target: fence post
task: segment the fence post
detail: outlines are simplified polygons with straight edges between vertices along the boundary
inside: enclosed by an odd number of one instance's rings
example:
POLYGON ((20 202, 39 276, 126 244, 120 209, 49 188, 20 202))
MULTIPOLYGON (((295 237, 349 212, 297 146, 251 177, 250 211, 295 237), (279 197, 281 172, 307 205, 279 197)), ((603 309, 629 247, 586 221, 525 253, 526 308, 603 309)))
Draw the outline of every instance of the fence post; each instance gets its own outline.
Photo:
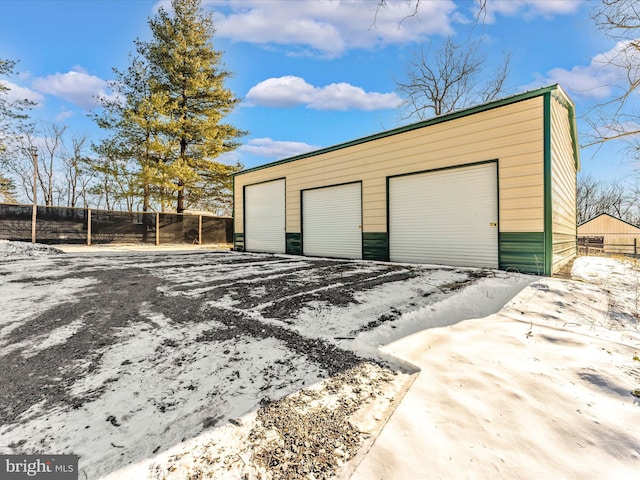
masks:
POLYGON ((32 147, 31 150, 32 155, 34 172, 33 185, 32 196, 33 194, 32 220, 32 243, 35 244, 36 242, 36 237, 37 197, 37 189, 38 167, 38 156, 36 147, 32 147))
POLYGON ((637 239, 638 238, 634 237, 634 256, 637 256, 637 239))
POLYGON ((91 208, 87 208, 87 245, 90 246, 91 244, 91 227, 92 215, 91 208))
POLYGON ((198 244, 201 245, 202 245, 202 215, 199 215, 198 232, 198 244))
POLYGON ((160 245, 160 213, 156 211, 156 223, 155 234, 156 238, 155 239, 155 245, 158 246, 160 245))
POLYGON ((35 244, 36 242, 36 227, 37 219, 36 221, 37 215, 37 205, 34 200, 34 203, 32 209, 31 235, 32 239, 32 243, 35 244))

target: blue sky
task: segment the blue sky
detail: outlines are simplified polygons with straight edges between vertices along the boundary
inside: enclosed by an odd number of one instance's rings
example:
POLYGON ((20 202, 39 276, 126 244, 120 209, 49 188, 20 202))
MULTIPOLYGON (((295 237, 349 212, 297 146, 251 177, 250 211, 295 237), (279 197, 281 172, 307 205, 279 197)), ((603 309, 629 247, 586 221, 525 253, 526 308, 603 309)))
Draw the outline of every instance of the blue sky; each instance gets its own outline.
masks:
MULTIPOLYGON (((437 48, 448 34, 457 42, 471 37, 483 39, 483 51, 490 65, 497 65, 506 50, 511 53, 512 67, 508 85, 509 94, 559 82, 576 103, 578 116, 610 94, 606 86, 609 73, 596 61, 616 46, 595 29, 589 15, 598 2, 577 0, 489 0, 485 21, 474 26, 477 4, 471 0, 421 0, 417 15, 406 19, 415 7, 415 0, 391 0, 376 14, 377 0, 352 1, 294 0, 203 0, 204 8, 213 13, 217 31, 213 41, 215 48, 224 51, 224 63, 234 74, 227 85, 243 101, 227 121, 251 133, 242 139, 243 145, 225 160, 240 160, 247 168, 318 148, 335 144, 403 125, 399 112, 395 79, 402 80, 408 62, 421 44, 437 48)), ((7 80, 14 94, 34 99, 40 104, 32 111, 32 118, 67 125, 71 133, 97 139, 102 133, 86 115, 96 107, 95 95, 108 94, 107 81, 113 79, 112 68, 125 69, 136 38, 149 39, 148 19, 162 5, 169 7, 169 1, 133 0, 0 0, 0 58, 19 60, 18 75, 7 80)), ((612 144, 600 149, 591 148, 581 151, 583 173, 607 180, 626 177, 633 167, 621 145, 612 144)), ((579 122, 580 135, 587 132, 586 124, 579 122)))

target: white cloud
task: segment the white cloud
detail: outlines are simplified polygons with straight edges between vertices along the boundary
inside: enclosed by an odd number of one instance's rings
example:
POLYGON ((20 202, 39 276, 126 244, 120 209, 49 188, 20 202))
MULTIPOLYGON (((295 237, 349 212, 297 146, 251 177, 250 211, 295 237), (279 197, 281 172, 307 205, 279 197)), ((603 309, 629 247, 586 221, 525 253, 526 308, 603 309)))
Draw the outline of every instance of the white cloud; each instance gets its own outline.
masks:
POLYGON ((574 93, 587 97, 598 98, 605 98, 611 95, 611 86, 607 79, 609 75, 605 69, 598 71, 591 65, 586 67, 580 66, 574 67, 570 70, 559 68, 552 69, 548 72, 545 83, 550 84, 557 83, 574 93))
MULTIPOLYGON (((288 49, 290 55, 321 55, 329 58, 341 56, 348 50, 362 48, 367 49, 394 44, 421 42, 434 35, 453 35, 457 24, 468 24, 474 21, 478 12, 479 0, 472 4, 459 0, 387 0, 382 8, 377 0, 203 0, 203 6, 213 13, 216 35, 237 41, 263 45, 279 45, 288 49)), ((486 8, 483 12, 482 22, 494 23, 497 16, 521 16, 528 19, 537 17, 550 18, 554 16, 575 13, 586 0, 487 0, 486 8)), ((159 0, 152 10, 156 11, 161 7, 167 10, 172 9, 168 0, 159 0)))
POLYGON ((246 96, 246 101, 251 105, 255 105, 271 107, 288 107, 311 103, 314 93, 317 89, 300 77, 292 76, 284 76, 276 78, 270 78, 257 84, 250 89, 246 96))
POLYGON ((396 108, 402 100, 394 93, 387 93, 367 92, 363 89, 347 83, 335 83, 322 87, 313 86, 300 77, 292 76, 283 76, 262 81, 250 89, 246 96, 247 105, 254 105, 272 107, 287 107, 302 105, 318 110, 348 110, 353 109, 369 111, 396 108))
POLYGON ((41 104, 45 98, 41 94, 37 92, 30 89, 5 80, 0 80, 0 84, 9 90, 6 93, 6 98, 9 102, 16 101, 27 100, 41 104))
POLYGON ((287 141, 277 141, 270 138, 258 138, 250 140, 247 144, 242 145, 239 150, 262 157, 278 159, 286 158, 305 153, 318 149, 319 147, 301 142, 287 141))
POLYGON ((557 83, 579 96, 601 100, 613 95, 616 89, 623 86, 628 73, 626 65, 638 65, 640 61, 640 54, 636 49, 628 48, 628 42, 619 42, 611 50, 594 56, 589 64, 585 66, 575 66, 569 70, 561 68, 555 68, 551 70, 544 76, 540 76, 534 84, 529 85, 529 87, 557 83))
POLYGON ((58 73, 44 77, 35 79, 32 83, 32 87, 41 93, 53 95, 68 101, 85 109, 89 109, 99 105, 95 98, 99 96, 108 97, 108 82, 96 76, 88 74, 85 70, 80 67, 74 67, 71 71, 64 73, 58 73))
POLYGON ((554 16, 575 13, 584 2, 584 0, 487 0, 486 7, 481 16, 482 21, 489 23, 495 23, 497 15, 510 16, 520 16, 529 19, 541 16, 545 18, 549 18, 554 16))
POLYGON ((417 4, 406 0, 388 0, 385 7, 377 9, 378 2, 358 0, 323 0, 301 1, 263 0, 246 0, 241 2, 228 0, 212 0, 204 3, 213 10, 217 36, 228 38, 239 41, 267 45, 284 45, 305 51, 309 49, 328 57, 341 56, 347 49, 362 48, 371 48, 382 45, 399 44, 423 40, 430 35, 446 35, 454 33, 452 24, 461 20, 454 0, 422 1, 417 4))
POLYGON ((355 109, 368 111, 394 108, 398 107, 402 100, 394 93, 385 93, 367 92, 363 89, 346 83, 334 83, 318 90, 313 100, 309 105, 310 108, 321 110, 344 110, 355 109))
POLYGON ((69 110, 65 110, 61 112, 55 117, 55 121, 59 123, 63 122, 65 119, 70 118, 74 116, 74 112, 73 112, 69 110))

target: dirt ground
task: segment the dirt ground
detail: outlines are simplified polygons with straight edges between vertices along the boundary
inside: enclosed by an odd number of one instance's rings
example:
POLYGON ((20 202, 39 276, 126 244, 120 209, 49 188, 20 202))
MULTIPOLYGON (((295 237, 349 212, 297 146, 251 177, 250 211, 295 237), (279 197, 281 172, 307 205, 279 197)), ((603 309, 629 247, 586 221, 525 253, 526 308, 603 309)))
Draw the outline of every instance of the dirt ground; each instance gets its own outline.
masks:
MULTIPOLYGON (((392 320, 433 295, 442 295, 493 273, 484 270, 430 269, 412 266, 268 255, 244 254, 209 250, 138 252, 101 249, 67 253, 34 260, 8 259, 0 264, 0 293, 15 296, 15 306, 0 324, 0 449, 5 453, 80 453, 86 478, 95 478, 230 421, 260 405, 262 417, 281 418, 280 409, 271 403, 322 379, 338 378, 340 384, 349 383, 349 372, 361 370, 364 362, 380 370, 367 374, 379 384, 390 381, 398 368, 361 358, 343 342, 392 320), (362 299, 367 293, 388 285, 404 285, 408 292, 396 295, 396 302, 371 310, 362 299), (349 322, 327 321, 325 326, 317 322, 340 309, 357 310, 349 322), (324 312, 310 319, 309 312, 324 312)), ((277 468, 278 454, 264 449, 255 458, 268 468, 277 468)), ((358 448, 358 432, 334 432, 334 436, 349 438, 351 446, 344 458, 354 455, 358 448)), ((318 479, 335 469, 335 455, 327 455, 327 464, 314 467, 318 479)), ((347 413, 354 413, 359 406, 352 401, 347 413)), ((287 478, 303 478, 290 470, 287 478)))

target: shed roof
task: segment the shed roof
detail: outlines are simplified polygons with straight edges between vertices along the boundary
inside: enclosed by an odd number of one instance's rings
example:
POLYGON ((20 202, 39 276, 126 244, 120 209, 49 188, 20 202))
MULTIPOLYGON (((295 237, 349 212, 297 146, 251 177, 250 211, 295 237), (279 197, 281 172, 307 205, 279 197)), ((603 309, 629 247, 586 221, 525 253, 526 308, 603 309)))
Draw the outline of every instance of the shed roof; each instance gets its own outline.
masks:
POLYGON ((602 213, 578 225, 578 230, 582 227, 587 227, 591 224, 601 223, 600 221, 604 219, 608 219, 610 221, 621 224, 629 233, 640 234, 640 227, 631 223, 614 216, 607 213, 602 213))
POLYGON ((233 174, 234 176, 252 172, 274 166, 312 157, 364 143, 445 122, 467 116, 548 94, 554 93, 563 105, 567 108, 568 112, 576 169, 580 170, 579 150, 575 114, 575 106, 569 97, 559 84, 554 84, 549 86, 543 87, 517 94, 436 117, 356 139, 272 162, 240 171, 233 174))

